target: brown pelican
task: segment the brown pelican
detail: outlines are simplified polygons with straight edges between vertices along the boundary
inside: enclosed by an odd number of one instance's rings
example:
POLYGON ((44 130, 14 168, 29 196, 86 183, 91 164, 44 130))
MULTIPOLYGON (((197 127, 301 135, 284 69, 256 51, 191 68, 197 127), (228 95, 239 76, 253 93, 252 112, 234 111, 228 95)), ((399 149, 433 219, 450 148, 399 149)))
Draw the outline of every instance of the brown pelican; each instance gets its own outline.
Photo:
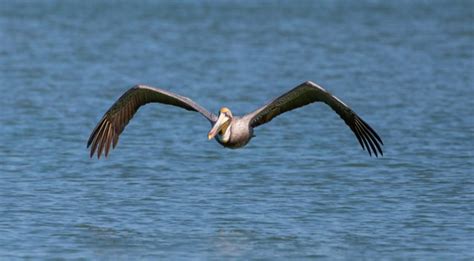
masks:
POLYGON ((177 106, 190 111, 199 112, 211 123, 212 127, 208 134, 208 140, 215 138, 222 146, 230 148, 239 148, 245 146, 253 136, 254 128, 266 123, 281 114, 314 102, 323 102, 330 106, 345 122, 353 132, 364 150, 368 151, 369 155, 384 155, 380 146, 384 144, 378 134, 352 110, 343 102, 320 86, 310 81, 306 81, 260 108, 241 117, 234 116, 229 109, 225 107, 221 108, 218 117, 188 98, 165 90, 144 85, 136 85, 123 94, 111 107, 105 114, 92 132, 88 141, 87 147, 91 146, 90 157, 96 152, 99 159, 104 150, 107 158, 111 145, 114 149, 121 133, 140 106, 154 102, 177 106))

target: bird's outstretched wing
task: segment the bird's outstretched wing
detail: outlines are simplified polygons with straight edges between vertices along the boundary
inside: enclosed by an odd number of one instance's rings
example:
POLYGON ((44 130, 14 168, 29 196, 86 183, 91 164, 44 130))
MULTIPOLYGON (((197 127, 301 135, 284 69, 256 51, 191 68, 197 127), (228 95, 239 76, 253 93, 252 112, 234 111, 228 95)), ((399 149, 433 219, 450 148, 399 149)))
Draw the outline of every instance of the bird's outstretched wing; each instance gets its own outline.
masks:
POLYGON ((369 155, 375 154, 375 156, 384 155, 380 146, 384 144, 378 134, 350 108, 340 100, 315 83, 308 81, 301 84, 293 89, 253 112, 246 115, 249 119, 250 127, 256 127, 270 121, 274 118, 283 113, 306 105, 315 102, 323 102, 330 106, 345 122, 354 133, 363 149, 367 149, 369 155))
POLYGON ((90 157, 92 157, 97 149, 98 159, 104 150, 107 158, 111 145, 114 149, 117 144, 120 134, 139 108, 141 106, 152 102, 172 105, 183 108, 190 111, 195 111, 200 113, 212 123, 217 120, 217 116, 211 113, 190 99, 161 89, 142 85, 136 85, 123 94, 111 107, 104 115, 91 134, 86 147, 92 146, 90 152, 90 157))

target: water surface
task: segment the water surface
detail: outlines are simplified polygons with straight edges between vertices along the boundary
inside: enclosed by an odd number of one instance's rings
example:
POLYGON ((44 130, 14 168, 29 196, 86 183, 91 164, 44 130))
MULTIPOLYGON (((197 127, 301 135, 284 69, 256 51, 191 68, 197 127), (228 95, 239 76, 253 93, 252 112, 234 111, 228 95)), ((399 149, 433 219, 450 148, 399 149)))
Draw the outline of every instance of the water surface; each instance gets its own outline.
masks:
POLYGON ((187 1, 160 3, 153 2, 49 1, 1 1, 0 6, 0 108, 0 256, 4 258, 143 258, 244 259, 251 258, 274 259, 355 258, 473 259, 474 236, 473 181, 474 154, 473 79, 474 7, 472 1, 320 1, 276 2, 187 1), (229 150, 206 138, 210 125, 200 115, 172 107, 155 105, 142 108, 123 133, 118 146, 106 160, 89 159, 85 144, 93 127, 116 98, 137 82, 157 86, 188 96, 215 113, 225 104, 237 115, 249 112, 305 80, 312 80, 322 85, 347 103, 378 131, 385 143, 384 158, 371 158, 361 149, 352 133, 329 107, 317 104, 286 114, 257 129, 255 138, 242 150, 229 150))

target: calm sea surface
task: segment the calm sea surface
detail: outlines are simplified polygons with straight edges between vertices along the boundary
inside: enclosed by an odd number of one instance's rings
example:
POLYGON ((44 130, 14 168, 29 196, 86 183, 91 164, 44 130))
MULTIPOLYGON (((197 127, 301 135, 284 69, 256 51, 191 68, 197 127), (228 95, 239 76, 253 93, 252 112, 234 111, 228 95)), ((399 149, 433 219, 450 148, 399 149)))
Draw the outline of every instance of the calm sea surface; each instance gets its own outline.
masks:
POLYGON ((338 259, 474 259, 474 1, 468 1, 232 1, 59 1, 0 1, 0 259, 26 258, 197 259, 338 259), (200 115, 169 106, 151 105, 141 109, 122 135, 119 144, 107 160, 89 159, 86 142, 93 127, 116 98, 135 83, 143 83, 171 90, 190 97, 213 112, 226 105, 237 115, 249 112, 305 80, 314 80, 346 102, 379 132, 385 143, 385 157, 376 159, 362 151, 352 133, 328 106, 316 104, 288 113, 257 129, 255 137, 245 149, 229 150, 206 138, 210 125, 200 115))

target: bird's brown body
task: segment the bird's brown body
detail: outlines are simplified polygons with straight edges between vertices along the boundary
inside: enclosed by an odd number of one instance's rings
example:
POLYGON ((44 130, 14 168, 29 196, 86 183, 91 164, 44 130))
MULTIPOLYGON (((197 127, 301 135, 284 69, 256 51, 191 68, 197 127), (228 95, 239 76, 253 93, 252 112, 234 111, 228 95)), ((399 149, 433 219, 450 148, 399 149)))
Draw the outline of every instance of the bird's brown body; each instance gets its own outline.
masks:
POLYGON ((235 149, 240 148, 246 145, 250 141, 253 136, 253 128, 249 126, 248 121, 250 120, 247 118, 237 117, 233 117, 231 121, 228 129, 230 137, 227 142, 223 140, 224 133, 216 135, 216 140, 223 146, 229 148, 235 149))
POLYGON ((315 83, 307 81, 252 112, 240 117, 232 115, 231 111, 225 107, 221 108, 217 117, 190 99, 168 91, 143 85, 134 86, 122 95, 105 114, 90 136, 87 146, 91 146, 91 158, 96 151, 99 158, 103 151, 108 155, 111 146, 115 148, 120 134, 138 109, 143 105, 154 102, 176 106, 191 111, 200 112, 213 126, 208 135, 209 139, 215 138, 222 146, 229 148, 239 148, 245 146, 252 139, 255 128, 270 121, 281 114, 314 102, 323 102, 330 106, 345 122, 353 132, 363 149, 376 156, 383 155, 381 147, 383 142, 374 130, 343 102, 315 83))

